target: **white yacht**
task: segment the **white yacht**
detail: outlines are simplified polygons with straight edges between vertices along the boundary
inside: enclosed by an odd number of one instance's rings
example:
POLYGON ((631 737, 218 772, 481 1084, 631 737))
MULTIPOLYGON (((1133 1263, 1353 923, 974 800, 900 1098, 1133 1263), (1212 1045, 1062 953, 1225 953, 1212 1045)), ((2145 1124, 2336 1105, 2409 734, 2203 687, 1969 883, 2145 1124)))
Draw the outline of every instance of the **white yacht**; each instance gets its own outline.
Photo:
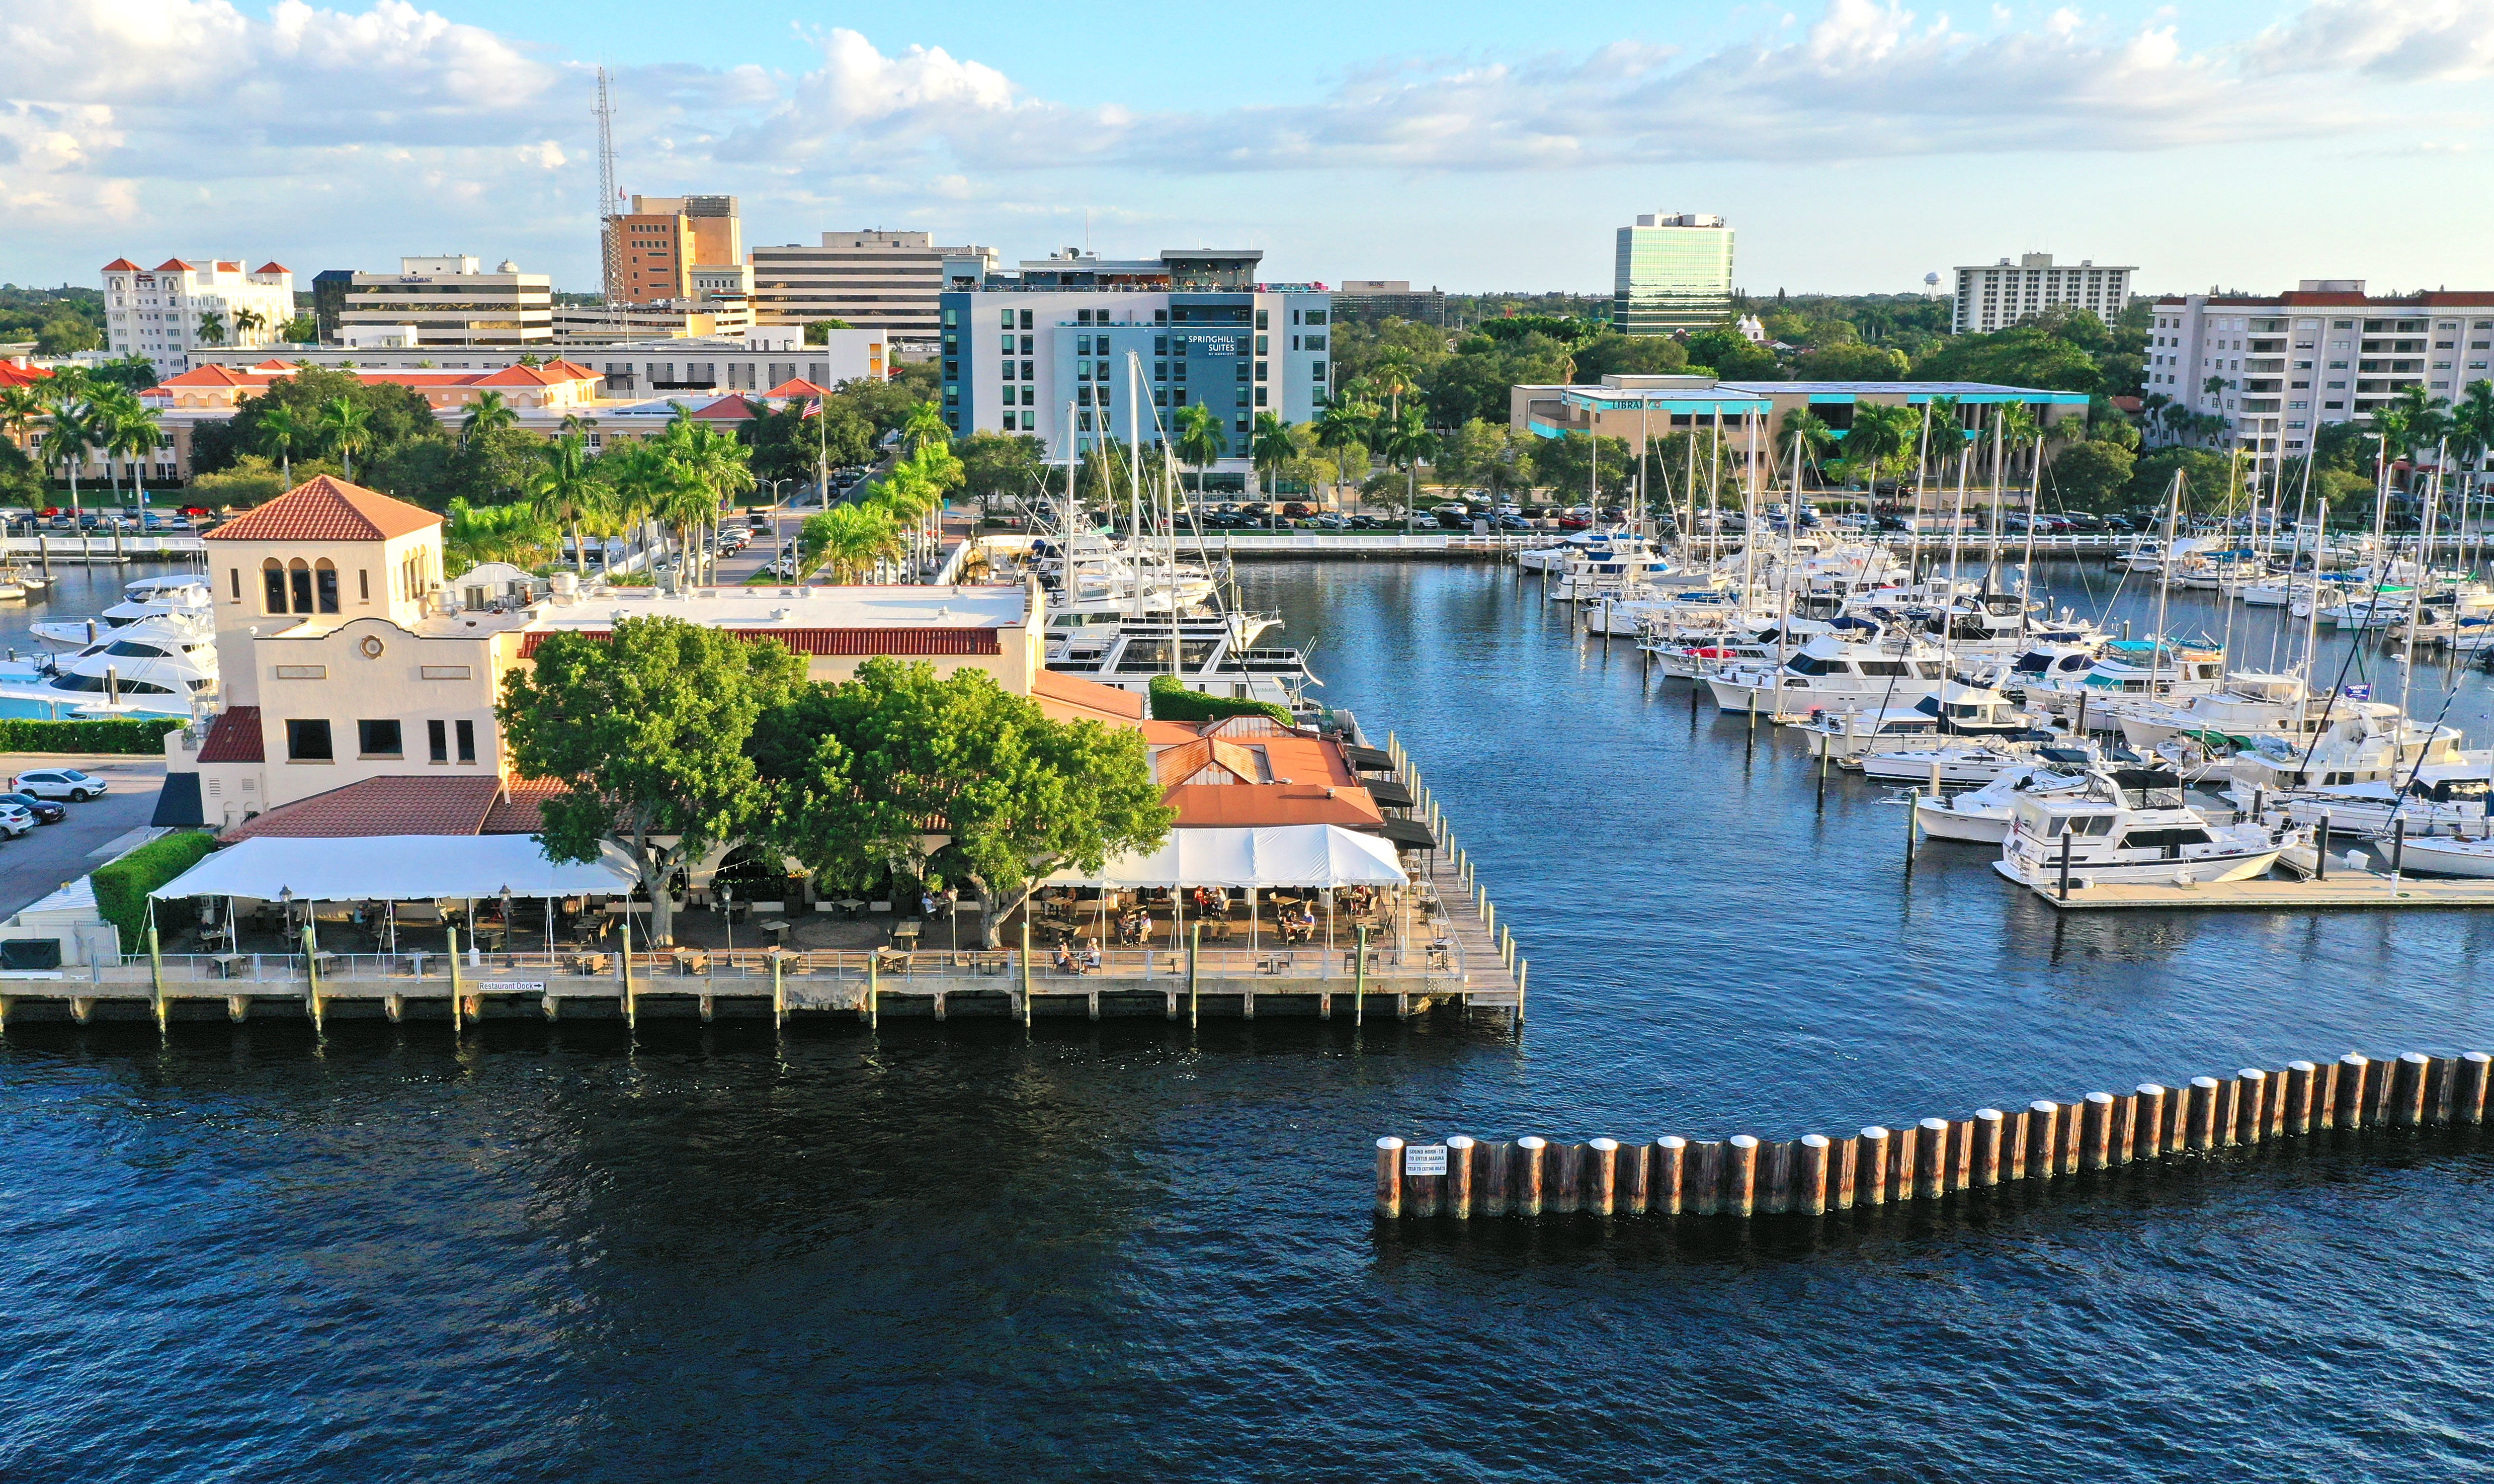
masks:
MULTIPOLYGON (((1865 777, 1877 782, 1978 786, 2033 767, 2040 752, 2038 744, 1994 741, 1983 742, 1957 742, 1868 753, 1859 760, 1865 777)), ((2091 755, 2075 748, 2059 748, 2073 754, 2075 760, 2092 761, 2091 755)))
POLYGON ((2305 741, 2321 730, 2327 698, 2311 696, 2301 675, 2291 673, 2233 672, 2226 677, 2224 689, 2170 701, 2144 700, 2114 712, 2124 740, 2136 748, 2149 748, 2179 736, 2239 748, 2250 745, 2254 736, 2271 735, 2305 741))
POLYGON ((1939 647, 1910 635, 1855 641, 1825 633, 1812 639, 1779 667, 1751 663, 1728 666, 1704 678, 1720 711, 1764 712, 1779 715, 1801 715, 1816 711, 1882 710, 1911 705, 1938 692, 1946 680, 1945 653, 1939 647))
POLYGON ((1640 584, 1672 574, 1676 569, 1667 557, 1641 536, 1623 533, 1569 551, 1564 560, 1549 570, 1551 579, 1544 596, 1555 601, 1583 602, 1628 596, 1640 584))
POLYGON ((140 714, 190 717, 196 702, 213 701, 218 687, 218 662, 213 629, 197 620, 162 616, 135 621, 102 635, 97 642, 66 654, 39 654, 0 663, 0 701, 41 704, 48 714, 90 716, 140 714))
POLYGON ((2057 886, 2065 862, 2073 887, 2108 884, 2196 884, 2248 879, 2266 874, 2277 861, 2283 838, 2258 823, 2219 823, 2189 803, 2180 775, 2158 770, 2098 770, 2090 773, 2084 790, 2037 797, 2031 791, 2011 803, 2011 824, 1994 869, 2015 883, 2051 892, 2057 886))
POLYGON ((2074 716, 2083 699, 2091 708, 2090 725, 2101 728, 2113 726, 2114 714, 2102 710, 2107 702, 2170 699, 2212 692, 2222 687, 2226 677, 2223 651, 2211 647, 2179 645, 2171 641, 2120 640, 2106 642, 2101 651, 2083 670, 2072 672, 2057 667, 2042 675, 2030 675, 2022 686, 2022 698, 2027 706, 2065 717, 2074 716))
POLYGON ((1823 710, 1795 725, 1806 737, 1811 757, 1832 757, 1842 767, 1871 751, 1930 742, 1939 734, 1938 717, 1917 707, 1840 712, 1823 710))
POLYGON ((67 648, 80 648, 93 644, 106 632, 142 621, 169 615, 213 622, 213 600, 206 578, 196 574, 177 574, 137 579, 124 587, 124 597, 92 620, 38 621, 29 625, 29 631, 47 643, 67 648))
POLYGON ((2348 784, 2393 781, 2423 768, 2464 765, 2472 760, 2458 748, 2462 734, 2448 726, 2430 727, 2404 717, 2394 705, 2340 699, 2319 709, 2326 722, 2307 740, 2273 735, 2254 736, 2251 746, 2234 754, 2227 765, 2238 800, 2257 790, 2268 796, 2348 784))
POLYGON ((2007 772, 1977 788, 1951 795, 1919 795, 1914 802, 1916 818, 1927 837, 1997 846, 2007 838, 2015 799, 2027 794, 2043 797, 2082 790, 2087 786, 2086 754, 2077 753, 2078 762, 2031 762, 2007 772))
POLYGON ((1695 680, 1712 671, 1735 664, 1776 664, 1818 636, 1832 632, 1825 621, 1804 619, 1788 619, 1752 627, 1681 628, 1662 632, 1651 631, 1640 635, 1638 649, 1654 657, 1659 671, 1669 678, 1695 680))
MULTIPOLYGON (((2291 821, 2317 827, 2326 817, 2332 833, 2388 833, 2402 826, 2408 837, 2440 834, 2481 837, 2487 833, 2489 793, 2494 793, 2494 783, 2485 761, 2419 767, 2403 784, 2378 780, 2324 787, 2257 802, 2266 808, 2282 808, 2291 821)), ((2235 785, 2228 795, 2239 804, 2244 802, 2242 785, 2235 785)))
POLYGON ((1186 688, 1215 697, 1270 702, 1299 714, 1312 710, 1307 688, 1323 683, 1311 672, 1302 650, 1287 647, 1258 647, 1253 641, 1273 626, 1273 621, 1256 616, 1232 614, 1136 620, 1081 627, 1063 640, 1051 635, 1046 647, 1047 669, 1146 695, 1154 679, 1171 675, 1186 688))

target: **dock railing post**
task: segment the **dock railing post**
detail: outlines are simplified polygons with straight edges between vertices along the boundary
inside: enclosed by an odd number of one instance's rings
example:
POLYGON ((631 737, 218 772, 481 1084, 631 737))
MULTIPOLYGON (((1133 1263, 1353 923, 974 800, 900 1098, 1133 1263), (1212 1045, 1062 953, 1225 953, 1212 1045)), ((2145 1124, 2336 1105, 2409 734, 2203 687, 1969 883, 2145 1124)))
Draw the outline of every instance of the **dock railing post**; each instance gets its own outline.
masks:
POLYGON ((2323 882, 2327 877, 2330 825, 2330 815, 2326 810, 2321 817, 2315 837, 2316 857, 2314 880, 2323 882))
POLYGON ((776 952, 771 957, 775 1020, 775 1030, 784 1030, 786 1008, 781 957, 776 952))
POLYGON ((870 1029, 879 1026, 879 985, 878 954, 868 950, 867 1004, 870 1029))
POLYGON ((1354 988, 1354 1027, 1361 1025, 1364 1012, 1366 962, 1367 928, 1364 924, 1357 926, 1357 941, 1355 951, 1354 988))
POLYGON ((153 1009, 161 1036, 167 1031, 167 1005, 165 992, 158 928, 150 924, 147 930, 148 950, 150 957, 153 1009))
MULTIPOLYGON (((1025 920, 1021 926, 1021 937, 1019 962, 1022 1007, 1026 1031, 1034 1024, 1033 981, 1029 924, 1025 913, 1025 920)), ((1189 972, 1190 993, 1192 997, 1195 977, 1194 954, 1191 951, 1189 957, 1189 972)), ((1200 924, 1196 929, 1197 939, 1200 946, 1200 924)))
MULTIPOLYGON (((1200 1027, 1200 961, 1201 925, 1200 922, 1192 925, 1188 968, 1188 985, 1190 1023, 1191 1028, 1200 1027)), ((1025 973, 1027 955, 1025 950, 1025 973)))

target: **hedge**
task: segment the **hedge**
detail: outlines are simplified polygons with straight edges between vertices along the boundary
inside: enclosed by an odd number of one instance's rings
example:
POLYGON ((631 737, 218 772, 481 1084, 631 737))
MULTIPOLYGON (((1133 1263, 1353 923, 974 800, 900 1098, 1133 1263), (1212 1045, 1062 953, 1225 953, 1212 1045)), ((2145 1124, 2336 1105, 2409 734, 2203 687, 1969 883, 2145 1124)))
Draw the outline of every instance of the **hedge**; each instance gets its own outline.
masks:
POLYGON ((0 719, 0 752, 163 755, 163 736, 186 725, 175 717, 137 719, 43 720, 29 719, 0 719))
MULTIPOLYGON (((150 893, 182 874, 215 848, 214 836, 204 832, 182 832, 162 836, 93 871, 93 888, 101 914, 119 928, 124 953, 143 952, 150 893)), ((196 915, 190 904, 168 902, 159 916, 159 929, 188 924, 196 915)))
POLYGON ((1149 683, 1149 712, 1152 718, 1185 722, 1202 722, 1242 715, 1265 715, 1288 727, 1295 724, 1288 709, 1276 703, 1210 696, 1188 688, 1174 677, 1163 675, 1154 677, 1149 683))

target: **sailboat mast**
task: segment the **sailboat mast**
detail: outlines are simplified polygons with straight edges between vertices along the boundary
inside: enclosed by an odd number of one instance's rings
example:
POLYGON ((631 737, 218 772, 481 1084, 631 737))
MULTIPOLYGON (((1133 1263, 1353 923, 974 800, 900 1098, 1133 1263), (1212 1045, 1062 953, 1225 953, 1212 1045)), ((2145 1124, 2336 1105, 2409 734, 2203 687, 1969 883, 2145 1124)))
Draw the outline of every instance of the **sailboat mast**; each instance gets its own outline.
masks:
POLYGON ((2154 630, 2149 637, 2151 646, 2151 664, 2147 695, 2151 700, 2157 696, 2166 625, 2183 481, 2183 471, 2177 467, 2171 489, 2171 499, 2166 539, 2161 559, 2154 630))

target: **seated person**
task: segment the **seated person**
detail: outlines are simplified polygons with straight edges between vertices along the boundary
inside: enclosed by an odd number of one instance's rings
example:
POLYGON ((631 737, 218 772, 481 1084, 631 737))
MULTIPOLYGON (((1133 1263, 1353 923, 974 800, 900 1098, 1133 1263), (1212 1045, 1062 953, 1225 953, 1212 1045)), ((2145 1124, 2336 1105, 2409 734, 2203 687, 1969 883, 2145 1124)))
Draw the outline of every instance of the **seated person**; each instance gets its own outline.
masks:
POLYGON ((1084 948, 1082 962, 1086 969, 1095 970, 1101 967, 1102 960, 1100 951, 1097 945, 1087 938, 1083 940, 1084 948))

